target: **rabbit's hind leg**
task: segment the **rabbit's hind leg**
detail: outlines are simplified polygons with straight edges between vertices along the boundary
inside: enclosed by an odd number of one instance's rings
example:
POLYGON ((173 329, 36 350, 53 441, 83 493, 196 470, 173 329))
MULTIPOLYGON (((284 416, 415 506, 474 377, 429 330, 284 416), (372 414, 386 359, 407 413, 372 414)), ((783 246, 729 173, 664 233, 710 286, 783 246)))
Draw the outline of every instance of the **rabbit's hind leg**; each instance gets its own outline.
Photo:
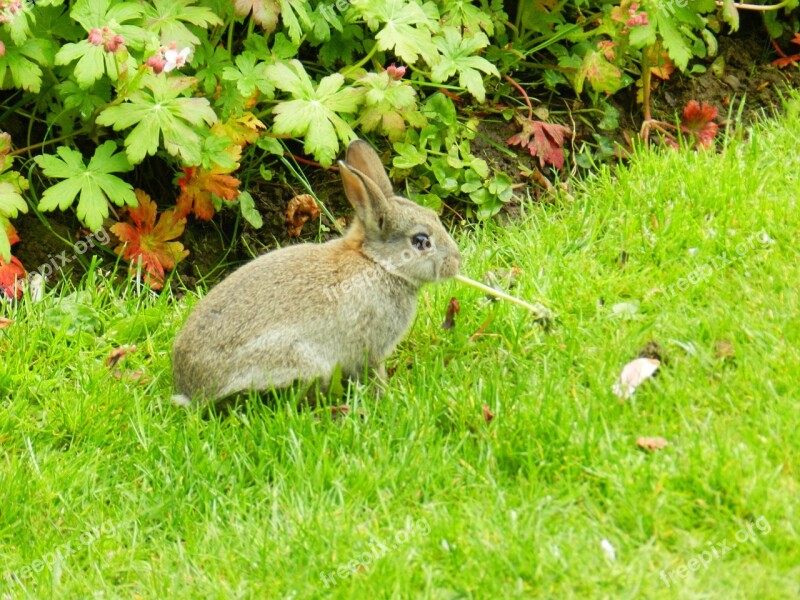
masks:
POLYGON ((301 342, 274 344, 274 337, 273 344, 266 350, 260 352, 258 348, 250 349, 245 353, 239 352, 240 362, 228 378, 220 393, 223 396, 245 390, 283 389, 295 382, 310 382, 318 378, 326 386, 334 367, 314 350, 312 345, 301 342))

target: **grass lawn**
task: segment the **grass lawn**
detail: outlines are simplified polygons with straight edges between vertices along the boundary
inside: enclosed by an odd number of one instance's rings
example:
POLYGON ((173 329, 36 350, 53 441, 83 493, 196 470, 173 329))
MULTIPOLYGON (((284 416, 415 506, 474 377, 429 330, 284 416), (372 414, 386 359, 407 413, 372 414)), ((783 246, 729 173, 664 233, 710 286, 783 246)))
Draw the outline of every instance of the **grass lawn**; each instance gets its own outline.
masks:
POLYGON ((798 110, 789 110, 784 118, 728 141, 721 153, 642 152, 627 166, 580 185, 571 202, 531 206, 524 220, 507 228, 485 225, 459 235, 468 276, 517 266, 522 270, 514 294, 549 305, 560 317, 546 332, 512 304, 484 302, 479 292, 451 283, 425 289, 414 328, 389 363, 396 370, 383 400, 359 390, 350 397, 351 416, 333 421, 327 411, 297 411, 290 396, 247 403, 226 416, 209 416, 171 406, 170 355, 172 339, 194 300, 113 290, 99 274, 90 272, 72 306, 51 292, 40 303, 2 306, 2 315, 15 321, 0 332, 0 598, 532 598, 787 598, 800 596, 799 450, 800 446, 800 242, 800 167, 798 110), (656 343, 665 364, 625 402, 611 392, 623 366, 656 343), (136 350, 112 370, 104 364, 113 346, 135 342, 136 350), (455 329, 442 330, 444 308, 454 294, 462 305, 455 329), (638 436, 662 436, 670 445, 654 453, 637 449, 638 436), (488 425, 481 414, 484 403, 496 417, 488 425))

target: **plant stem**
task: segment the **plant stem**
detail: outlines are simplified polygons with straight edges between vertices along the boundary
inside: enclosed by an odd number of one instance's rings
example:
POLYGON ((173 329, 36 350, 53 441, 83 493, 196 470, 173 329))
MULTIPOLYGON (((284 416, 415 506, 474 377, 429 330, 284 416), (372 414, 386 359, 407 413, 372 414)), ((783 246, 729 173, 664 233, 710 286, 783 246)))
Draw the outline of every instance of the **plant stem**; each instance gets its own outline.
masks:
MULTIPOLYGON (((789 4, 793 0, 784 0, 776 5, 764 5, 740 3, 733 3, 734 8, 742 10, 746 10, 764 12, 778 10, 789 4)), ((724 3, 720 0, 716 0, 716 7, 722 7, 724 3)))
POLYGON ((7 156, 13 156, 25 153, 45 146, 49 144, 58 143, 79 135, 87 133, 91 130, 87 127, 85 127, 69 134, 34 144, 9 152, 7 156))
POLYGON ((532 121, 533 115, 533 111, 532 104, 527 94, 521 86, 513 79, 507 75, 503 75, 504 79, 505 79, 515 87, 522 95, 528 107, 529 111, 528 119, 532 121))
POLYGON ((567 73, 575 73, 580 69, 573 67, 565 67, 557 65, 551 65, 526 61, 519 61, 519 64, 526 67, 540 69, 556 71, 567 73))
POLYGON ((547 310, 541 306, 535 306, 506 293, 459 274, 454 278, 461 283, 479 290, 485 293, 510 302, 522 307, 536 314, 538 319, 550 318, 552 316, 547 314, 547 310))
POLYGON ((347 68, 342 71, 342 75, 346 76, 362 67, 364 65, 368 63, 377 52, 377 41, 372 47, 366 56, 365 56, 359 61, 353 65, 347 68))
POLYGON ((643 93, 644 115, 645 122, 651 120, 650 100, 651 98, 651 77, 649 53, 653 46, 648 46, 642 53, 642 75, 643 93))

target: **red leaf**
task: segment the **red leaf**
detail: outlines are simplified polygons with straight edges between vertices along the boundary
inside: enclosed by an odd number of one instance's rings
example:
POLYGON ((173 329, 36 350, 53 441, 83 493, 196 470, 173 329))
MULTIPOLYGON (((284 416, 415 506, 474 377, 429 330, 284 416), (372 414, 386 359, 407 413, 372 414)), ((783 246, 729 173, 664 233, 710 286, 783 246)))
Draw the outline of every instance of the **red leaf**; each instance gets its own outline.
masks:
POLYGON ((177 214, 176 210, 163 211, 156 224, 157 206, 144 191, 135 189, 138 207, 128 209, 130 223, 119 222, 111 227, 112 232, 116 234, 122 243, 114 249, 116 253, 132 263, 131 270, 135 270, 137 265, 141 260, 141 267, 145 275, 145 282, 154 289, 160 289, 163 285, 165 270, 170 270, 189 253, 180 242, 170 241, 182 235, 187 220, 177 214))
POLYGON ((771 64, 780 68, 784 68, 789 66, 800 60, 800 54, 793 54, 775 59, 771 64))
POLYGON ((185 176, 178 181, 181 191, 177 201, 177 212, 183 218, 192 212, 201 220, 210 221, 216 211, 212 202, 212 194, 226 201, 233 201, 240 193, 238 188, 240 181, 229 174, 238 168, 238 161, 241 155, 241 146, 235 145, 228 148, 227 153, 237 162, 237 166, 232 169, 216 166, 211 169, 207 169, 200 167, 182 167, 185 176))
POLYGON ((508 145, 520 145, 527 148, 532 156, 538 157, 543 168, 548 163, 559 169, 563 167, 565 158, 563 148, 565 139, 573 134, 567 127, 562 125, 524 119, 518 117, 518 121, 522 127, 522 131, 507 140, 508 145))
POLYGON ((653 75, 663 80, 668 80, 676 68, 674 63, 666 52, 661 52, 657 54, 651 52, 651 59, 654 65, 650 67, 650 70, 653 75))
POLYGON ((705 147, 710 147, 718 129, 717 124, 713 122, 718 113, 717 109, 704 103, 700 104, 692 99, 686 106, 681 122, 681 130, 685 133, 692 135, 696 138, 698 145, 705 147))
POLYGON ((20 241, 17 231, 10 223, 7 223, 6 228, 6 233, 9 240, 9 245, 12 245, 20 241))
POLYGON ((26 278, 26 270, 20 261, 12 255, 8 264, 0 256, 0 290, 7 298, 18 299, 23 295, 23 282, 26 278))

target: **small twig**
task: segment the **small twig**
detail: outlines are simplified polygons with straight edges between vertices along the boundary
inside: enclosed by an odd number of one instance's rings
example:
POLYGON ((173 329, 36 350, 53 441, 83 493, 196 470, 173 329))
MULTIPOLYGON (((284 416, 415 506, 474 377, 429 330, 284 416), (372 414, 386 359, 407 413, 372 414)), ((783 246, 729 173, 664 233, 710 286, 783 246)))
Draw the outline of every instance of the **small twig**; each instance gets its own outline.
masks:
POLYGON ((528 107, 529 111, 528 119, 531 120, 533 119, 533 109, 532 104, 527 94, 521 86, 513 79, 509 75, 504 75, 503 78, 513 85, 522 95, 528 107))

